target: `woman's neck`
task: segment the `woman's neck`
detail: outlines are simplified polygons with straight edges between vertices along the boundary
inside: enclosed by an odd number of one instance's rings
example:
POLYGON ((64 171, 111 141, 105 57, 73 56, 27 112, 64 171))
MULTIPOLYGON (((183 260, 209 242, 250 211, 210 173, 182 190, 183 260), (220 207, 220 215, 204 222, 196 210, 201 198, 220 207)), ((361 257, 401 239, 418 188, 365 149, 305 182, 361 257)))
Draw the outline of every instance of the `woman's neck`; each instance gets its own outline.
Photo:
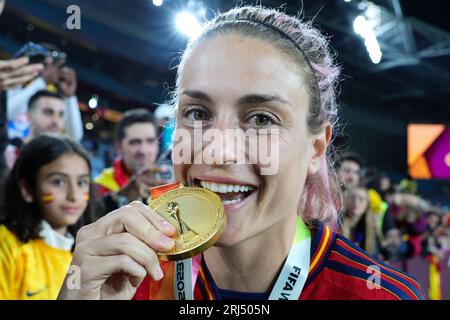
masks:
POLYGON ((60 234, 64 236, 68 235, 67 234, 67 230, 68 230, 67 226, 64 227, 54 228, 54 232, 55 231, 60 234))
POLYGON ((296 214, 288 217, 279 223, 264 231, 231 247, 212 247, 204 253, 204 257, 209 270, 215 282, 219 288, 236 291, 249 292, 266 292, 271 288, 279 273, 293 243, 296 229, 296 214))
POLYGON ((66 236, 68 231, 68 227, 66 226, 57 226, 47 221, 53 230, 54 231, 57 233, 62 234, 60 235, 66 236))

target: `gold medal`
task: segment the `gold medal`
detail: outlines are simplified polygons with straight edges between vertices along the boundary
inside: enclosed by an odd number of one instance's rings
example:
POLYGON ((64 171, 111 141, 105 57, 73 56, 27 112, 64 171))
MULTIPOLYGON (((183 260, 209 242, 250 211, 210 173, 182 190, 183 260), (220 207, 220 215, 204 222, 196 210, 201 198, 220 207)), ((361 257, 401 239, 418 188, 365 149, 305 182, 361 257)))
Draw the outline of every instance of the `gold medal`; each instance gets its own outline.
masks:
POLYGON ((185 187, 177 183, 175 188, 162 186, 159 190, 170 189, 170 191, 163 193, 157 189, 152 191, 152 198, 149 202, 149 206, 161 216, 167 220, 175 226, 177 230, 177 234, 174 247, 168 251, 158 252, 160 259, 172 261, 190 258, 201 253, 213 245, 218 239, 224 230, 226 223, 226 216, 224 212, 224 207, 219 196, 213 192, 202 188, 192 187, 185 187), (154 195, 158 195, 155 199, 154 195))

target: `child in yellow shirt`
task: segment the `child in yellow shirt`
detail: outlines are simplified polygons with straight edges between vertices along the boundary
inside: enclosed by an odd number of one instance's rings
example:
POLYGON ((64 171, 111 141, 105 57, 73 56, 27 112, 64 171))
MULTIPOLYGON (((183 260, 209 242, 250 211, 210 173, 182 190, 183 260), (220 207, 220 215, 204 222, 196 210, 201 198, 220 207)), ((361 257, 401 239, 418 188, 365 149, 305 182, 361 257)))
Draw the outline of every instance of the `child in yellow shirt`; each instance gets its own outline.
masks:
POLYGON ((0 214, 0 299, 56 299, 58 293, 71 261, 75 232, 87 218, 92 207, 90 198, 91 166, 87 153, 80 145, 67 138, 45 135, 34 139, 24 146, 6 182, 5 189, 5 204, 0 214))

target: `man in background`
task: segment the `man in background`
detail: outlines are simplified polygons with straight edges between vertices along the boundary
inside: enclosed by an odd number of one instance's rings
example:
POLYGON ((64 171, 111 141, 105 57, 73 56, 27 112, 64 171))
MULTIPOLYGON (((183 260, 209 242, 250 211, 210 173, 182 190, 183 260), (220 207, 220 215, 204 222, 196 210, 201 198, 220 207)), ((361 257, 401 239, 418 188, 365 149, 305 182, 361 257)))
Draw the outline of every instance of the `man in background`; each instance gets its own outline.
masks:
POLYGON ((99 187, 99 192, 102 198, 103 205, 105 206, 105 212, 109 212, 132 201, 137 200, 146 201, 150 194, 149 189, 157 185, 161 185, 169 182, 169 180, 163 179, 158 175, 164 171, 156 165, 156 161, 159 150, 157 132, 157 127, 153 115, 148 111, 144 109, 136 109, 125 112, 121 121, 117 124, 115 132, 115 142, 118 155, 111 168, 104 169, 99 176, 95 178, 95 182, 99 187))
POLYGON ((341 155, 338 162, 337 167, 337 173, 340 184, 343 191, 350 190, 360 185, 361 179, 361 168, 363 164, 362 158, 357 154, 353 152, 348 152, 341 155))
POLYGON ((28 138, 28 141, 45 133, 54 133, 59 134, 64 132, 64 125, 65 107, 63 99, 59 94, 53 92, 42 90, 34 94, 30 99, 28 106, 28 116, 30 124, 30 134, 28 138))

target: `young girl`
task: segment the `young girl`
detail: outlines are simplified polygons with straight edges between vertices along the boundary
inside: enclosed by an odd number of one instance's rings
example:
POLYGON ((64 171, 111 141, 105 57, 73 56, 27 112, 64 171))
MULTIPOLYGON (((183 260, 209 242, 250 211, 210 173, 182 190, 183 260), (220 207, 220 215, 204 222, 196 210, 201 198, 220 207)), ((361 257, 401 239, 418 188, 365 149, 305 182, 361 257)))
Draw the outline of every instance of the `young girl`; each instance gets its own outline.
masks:
POLYGON ((0 215, 0 299, 55 299, 71 261, 75 233, 82 222, 90 215, 86 212, 91 210, 90 198, 91 167, 88 156, 81 146, 67 138, 44 135, 34 139, 23 148, 6 182, 5 189, 5 203, 0 215))
POLYGON ((72 264, 81 267, 82 277, 80 288, 74 290, 63 284, 59 299, 170 299, 186 297, 193 299, 420 299, 425 297, 420 286, 413 278, 372 258, 348 240, 334 232, 338 218, 339 194, 329 170, 327 155, 337 114, 335 86, 339 72, 333 61, 326 39, 309 24, 278 11, 257 7, 241 7, 219 15, 205 27, 201 35, 191 41, 183 55, 178 69, 175 95, 176 117, 175 137, 183 134, 181 142, 176 138, 176 149, 191 159, 210 159, 206 161, 179 161, 174 147, 173 157, 175 178, 184 185, 200 187, 216 192, 224 206, 227 221, 224 231, 214 246, 192 259, 192 270, 185 261, 175 263, 161 263, 156 253, 174 247, 175 227, 139 201, 123 207, 79 231, 72 264), (271 160, 267 162, 251 153, 217 143, 216 133, 228 134, 229 130, 245 142, 245 132, 253 133, 247 141, 263 143, 261 149, 270 150, 271 160), (275 169, 270 172, 263 172, 269 164, 275 169), (192 290, 181 291, 192 284, 192 290))

